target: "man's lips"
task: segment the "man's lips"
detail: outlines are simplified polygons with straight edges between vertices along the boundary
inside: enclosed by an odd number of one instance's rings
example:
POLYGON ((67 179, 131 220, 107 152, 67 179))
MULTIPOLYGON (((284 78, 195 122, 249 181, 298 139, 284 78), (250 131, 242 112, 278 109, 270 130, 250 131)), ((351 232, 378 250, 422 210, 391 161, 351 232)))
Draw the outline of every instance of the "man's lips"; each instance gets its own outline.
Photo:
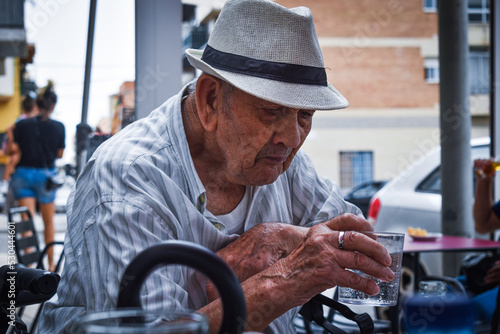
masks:
POLYGON ((280 164, 284 163, 287 159, 289 155, 274 155, 272 156, 266 156, 261 158, 265 159, 273 163, 280 164))
POLYGON ((282 148, 274 148, 276 149, 272 149, 262 150, 260 153, 257 157, 257 159, 263 159, 271 163, 276 164, 281 164, 285 162, 290 156, 291 153, 292 155, 292 149, 282 148))

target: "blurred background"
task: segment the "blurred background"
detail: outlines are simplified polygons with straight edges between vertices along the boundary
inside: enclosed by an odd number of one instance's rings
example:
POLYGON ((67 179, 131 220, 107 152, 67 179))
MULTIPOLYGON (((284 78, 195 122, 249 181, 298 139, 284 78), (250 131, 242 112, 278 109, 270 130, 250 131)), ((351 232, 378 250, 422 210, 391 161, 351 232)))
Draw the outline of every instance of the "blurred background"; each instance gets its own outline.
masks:
MULTIPOLYGON (((67 134, 65 154, 57 163, 74 177, 78 172, 77 153, 87 159, 99 144, 133 121, 144 116, 177 91, 197 74, 182 55, 185 48, 203 48, 225 0, 142 1, 124 0, 0 0, 0 134, 21 114, 20 102, 24 94, 53 80, 59 99, 52 117, 64 123, 67 134), (79 123, 89 127, 83 132, 84 144, 76 137, 79 123), (88 64, 88 97, 84 96, 85 65, 88 64), (88 59, 90 28, 94 31, 89 65, 88 59), (96 5, 94 22, 90 23, 92 2, 96 5)), ((361 185, 368 185, 361 196, 367 203, 373 193, 440 144, 440 88, 438 6, 437 0, 388 1, 382 0, 318 0, 312 1, 281 0, 275 1, 287 7, 306 5, 312 10, 329 80, 349 99, 350 107, 344 110, 317 112, 311 132, 303 148, 312 158, 320 173, 335 180, 345 195, 361 185)), ((468 65, 470 80, 470 101, 457 101, 457 109, 467 103, 471 116, 471 138, 489 136, 490 51, 489 31, 490 5, 489 0, 468 0, 468 65)), ((0 152, 0 168, 9 158, 0 152)))
MULTIPOLYGON (((431 232, 482 237, 473 232, 472 204, 474 184, 471 159, 490 157, 492 144, 500 142, 492 129, 494 111, 492 87, 496 87, 491 66, 494 42, 491 25, 493 11, 489 0, 452 1, 467 7, 461 26, 440 24, 447 13, 439 10, 437 0, 275 0, 286 7, 307 6, 312 11, 329 81, 351 102, 347 109, 335 111, 320 111, 315 114, 312 130, 302 148, 312 159, 319 173, 334 180, 347 199, 360 207, 367 218, 380 231, 406 232, 408 227, 422 227, 431 232), (465 52, 455 56, 465 58, 456 77, 444 82, 444 66, 448 60, 440 51, 454 48, 454 37, 465 27, 465 52), (442 153, 462 137, 467 148, 454 158, 442 159, 442 153), (466 93, 444 101, 442 93, 455 82, 466 84, 466 93), (451 34, 439 37, 446 28, 457 29, 451 34), (445 138, 446 129, 457 130, 450 138, 445 138), (456 211, 443 218, 441 211, 451 212, 450 208, 456 211), (459 193, 463 198, 450 197, 459 193)), ((57 161, 58 168, 67 174, 66 184, 57 191, 56 239, 63 240, 66 227, 65 204, 79 171, 98 146, 132 122, 147 115, 198 75, 183 56, 185 48, 204 48, 225 0, 0 0, 0 139, 21 113, 22 96, 53 81, 59 99, 52 117, 66 125, 66 147, 63 158, 57 161)), ((441 275, 444 262, 439 255, 422 256, 423 271, 441 275)), ((6 215, 0 215, 0 241, 6 240, 6 215)), ((9 159, 0 149, 0 174, 9 159)), ((34 217, 39 231, 43 230, 40 217, 34 217)), ((4 210, 5 198, 0 195, 0 208, 4 210)))

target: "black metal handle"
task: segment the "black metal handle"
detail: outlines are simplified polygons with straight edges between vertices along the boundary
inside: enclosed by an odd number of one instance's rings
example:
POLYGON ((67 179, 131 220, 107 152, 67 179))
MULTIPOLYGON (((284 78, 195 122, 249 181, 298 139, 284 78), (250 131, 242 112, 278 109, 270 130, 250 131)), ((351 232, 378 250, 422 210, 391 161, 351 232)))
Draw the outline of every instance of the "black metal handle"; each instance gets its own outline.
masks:
POLYGON ((118 299, 117 308, 136 307, 141 307, 140 296, 141 286, 150 273, 162 266, 171 264, 188 266, 203 273, 215 286, 222 301, 223 313, 223 318, 219 333, 224 334, 243 333, 246 317, 246 304, 242 288, 236 276, 230 267, 216 254, 204 247, 190 242, 171 240, 151 247, 138 254, 127 267, 122 277, 118 299))
POLYGON ((7 265, 0 267, 0 276, 3 281, 0 284, 0 303, 9 303, 13 298, 7 292, 7 288, 11 285, 10 281, 15 283, 15 295, 16 307, 20 307, 35 304, 41 303, 51 298, 56 292, 61 277, 56 273, 51 272, 39 269, 29 268, 21 264, 15 264, 15 266, 7 265))

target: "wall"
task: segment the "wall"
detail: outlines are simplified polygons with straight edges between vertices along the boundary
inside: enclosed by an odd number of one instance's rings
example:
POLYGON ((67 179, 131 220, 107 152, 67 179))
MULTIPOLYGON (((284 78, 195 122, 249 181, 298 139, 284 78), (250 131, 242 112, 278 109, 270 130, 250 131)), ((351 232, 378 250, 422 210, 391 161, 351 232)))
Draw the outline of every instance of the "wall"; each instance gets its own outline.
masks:
MULTIPOLYGON (((8 127, 14 123, 21 113, 21 104, 20 81, 20 74, 19 67, 20 63, 19 58, 14 58, 14 62, 12 64, 13 75, 14 95, 10 96, 3 96, 0 100, 0 132, 5 132, 8 127)), ((8 161, 8 156, 4 155, 0 147, 0 164, 6 164, 8 161)))
POLYGON ((346 97, 350 102, 350 108, 411 108, 420 107, 433 108, 439 101, 439 85, 425 83, 424 60, 419 47, 406 47, 374 46, 359 48, 349 48, 327 47, 323 48, 325 64, 329 68, 327 72, 328 78, 346 97))
POLYGON ((404 109, 380 110, 376 111, 365 109, 317 112, 314 117, 312 131, 303 146, 304 151, 312 158, 319 172, 324 175, 338 181, 340 173, 338 156, 340 151, 374 151, 374 180, 388 180, 422 156, 439 143, 439 130, 438 109, 426 110, 415 108, 413 109, 404 109))
POLYGON ((310 8, 314 17, 318 37, 331 36, 355 37, 358 39, 382 37, 431 37, 438 30, 437 19, 437 13, 423 13, 421 0, 384 0, 316 0, 312 1, 294 0, 281 0, 276 2, 288 7, 306 6, 310 8))
POLYGON ((8 96, 0 96, 0 132, 4 132, 8 127, 14 123, 17 118, 21 113, 21 106, 20 83, 19 65, 20 63, 19 58, 14 58, 12 62, 7 62, 6 65, 13 67, 9 69, 13 74, 11 79, 14 87, 13 91, 14 95, 8 96))

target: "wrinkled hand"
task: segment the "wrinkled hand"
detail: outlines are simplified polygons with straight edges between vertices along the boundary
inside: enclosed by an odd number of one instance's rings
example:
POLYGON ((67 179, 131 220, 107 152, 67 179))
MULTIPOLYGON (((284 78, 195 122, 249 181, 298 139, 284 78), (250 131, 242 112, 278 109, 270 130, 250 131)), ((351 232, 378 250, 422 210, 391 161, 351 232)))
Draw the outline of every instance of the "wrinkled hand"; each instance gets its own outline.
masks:
POLYGON ((329 288, 336 286, 350 287, 368 294, 373 295, 379 292, 377 284, 371 280, 362 277, 346 269, 358 269, 381 280, 389 282, 393 280, 395 276, 388 266, 392 263, 390 255, 384 247, 366 235, 355 231, 373 231, 372 226, 363 218, 353 215, 345 215, 334 218, 328 222, 311 227, 305 238, 289 256, 276 262, 265 274, 278 281, 280 286, 290 287, 288 294, 293 295, 295 307, 301 305, 317 294, 329 288), (344 235, 344 245, 342 251, 338 247, 338 237, 341 230, 348 231, 344 235))
POLYGON ((481 179, 491 179, 495 174, 495 170, 492 166, 493 159, 491 158, 489 159, 476 159, 474 162, 474 170, 477 176, 481 179))
POLYGON ((252 228, 226 247, 217 252, 217 255, 224 259, 235 272, 240 281, 244 281, 255 274, 269 267, 282 257, 286 257, 302 240, 308 230, 307 228, 281 223, 262 223, 252 228))
MULTIPOLYGON (((232 243, 217 252, 217 253, 233 270, 240 281, 243 282, 248 278, 268 268, 281 258, 287 256, 302 241, 308 230, 308 228, 282 223, 272 222, 260 224, 247 231, 232 243)), ((210 281, 207 286, 207 294, 210 302, 219 297, 210 281)))
POLYGON ((486 275, 484 280, 486 284, 500 283, 500 261, 496 261, 493 267, 489 269, 486 275))

